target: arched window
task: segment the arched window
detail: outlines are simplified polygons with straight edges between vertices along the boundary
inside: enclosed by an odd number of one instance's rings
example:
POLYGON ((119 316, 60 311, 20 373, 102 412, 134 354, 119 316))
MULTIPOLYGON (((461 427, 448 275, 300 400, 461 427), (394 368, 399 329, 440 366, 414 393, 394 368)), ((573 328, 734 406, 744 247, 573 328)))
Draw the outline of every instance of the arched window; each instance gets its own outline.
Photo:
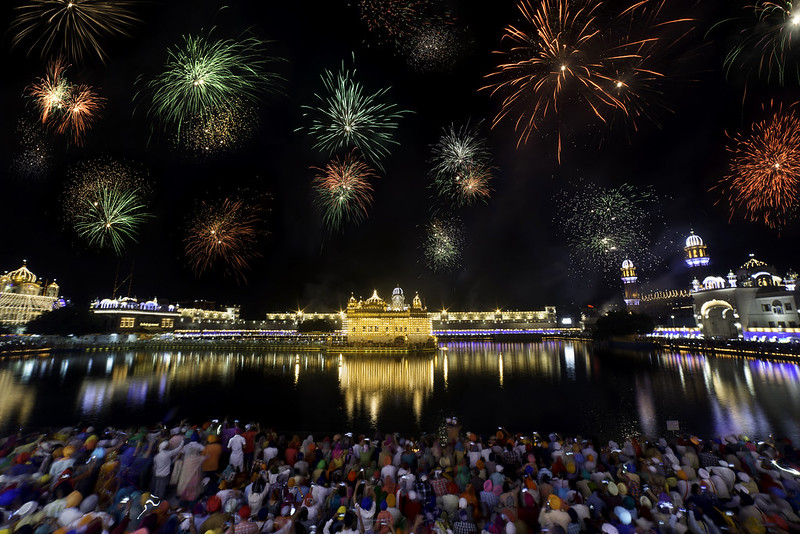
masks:
POLYGON ((774 314, 778 314, 781 315, 784 313, 783 308, 782 302, 778 300, 774 300, 772 304, 772 310, 774 314))

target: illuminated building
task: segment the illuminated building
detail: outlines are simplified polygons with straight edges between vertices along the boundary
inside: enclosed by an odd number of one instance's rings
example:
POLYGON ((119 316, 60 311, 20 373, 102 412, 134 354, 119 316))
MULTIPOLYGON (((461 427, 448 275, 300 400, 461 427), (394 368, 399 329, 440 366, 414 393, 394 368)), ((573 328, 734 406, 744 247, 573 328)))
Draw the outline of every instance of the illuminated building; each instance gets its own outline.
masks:
POLYGON ((224 323, 237 323, 240 319, 240 306, 231 306, 217 307, 214 302, 202 301, 180 304, 177 309, 183 323, 209 323, 213 324, 224 323))
POLYGON ((691 231, 686 240, 684 249, 685 255, 685 263, 691 268, 708 266, 710 259, 707 252, 707 247, 700 236, 691 231))
MULTIPOLYGON (((658 289, 642 296, 640 302, 642 311, 652 317, 665 335, 697 335, 710 339, 753 339, 779 341, 800 340, 800 316, 797 309, 796 286, 797 274, 791 271, 784 276, 780 276, 774 267, 756 259, 751 255, 749 260, 736 270, 731 270, 723 276, 709 274, 710 257, 706 245, 700 237, 692 232, 686 239, 685 262, 693 279, 689 288, 675 289, 658 289)), ((626 281, 626 304, 630 297, 626 281)), ((623 281, 627 280, 623 265, 623 281)))
POLYGON ((374 290, 373 295, 367 300, 356 300, 352 295, 349 300, 342 324, 342 332, 346 335, 348 344, 398 344, 425 344, 433 341, 431 320, 418 294, 414 297, 410 306, 406 306, 403 290, 397 286, 393 291, 391 304, 387 304, 374 290))
POLYGON ((758 339, 800 339, 800 318, 798 314, 795 288, 797 275, 791 272, 785 277, 779 276, 774 268, 752 256, 736 272, 730 271, 726 277, 706 276, 701 283, 695 279, 692 290, 695 318, 703 336, 707 338, 731 339, 735 338, 758 339))
POLYGON ((627 259, 622 262, 621 273, 621 278, 624 285, 624 299, 626 306, 629 311, 637 310, 640 304, 640 300, 641 296, 638 283, 638 278, 636 274, 636 269, 632 261, 627 259))
POLYGON ((27 323, 44 313, 61 307, 63 303, 59 300, 59 287, 54 281, 48 284, 39 283, 36 275, 27 269, 26 263, 23 259, 23 266, 16 270, 3 274, 0 278, 0 325, 22 325, 27 323))
POLYGON ((105 318, 110 322, 110 330, 118 333, 149 332, 164 332, 174 330, 176 322, 181 316, 176 306, 159 304, 156 298, 150 301, 140 302, 135 298, 122 297, 115 299, 95 300, 90 306, 91 311, 98 316, 105 318))

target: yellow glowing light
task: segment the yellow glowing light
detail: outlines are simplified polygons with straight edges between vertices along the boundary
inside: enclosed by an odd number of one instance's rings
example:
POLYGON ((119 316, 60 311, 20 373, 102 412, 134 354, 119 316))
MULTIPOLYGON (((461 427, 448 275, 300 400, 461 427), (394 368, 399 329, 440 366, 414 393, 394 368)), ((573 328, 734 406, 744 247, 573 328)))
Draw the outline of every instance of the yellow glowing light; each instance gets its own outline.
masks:
POLYGON ((566 70, 566 66, 565 65, 561 65, 560 68, 560 69, 562 72, 566 70))
POLYGON ((800 24, 800 14, 790 14, 790 20, 791 24, 796 26, 800 24))
POLYGON ((623 83, 621 81, 617 81, 616 83, 616 87, 619 88, 623 87, 623 83))

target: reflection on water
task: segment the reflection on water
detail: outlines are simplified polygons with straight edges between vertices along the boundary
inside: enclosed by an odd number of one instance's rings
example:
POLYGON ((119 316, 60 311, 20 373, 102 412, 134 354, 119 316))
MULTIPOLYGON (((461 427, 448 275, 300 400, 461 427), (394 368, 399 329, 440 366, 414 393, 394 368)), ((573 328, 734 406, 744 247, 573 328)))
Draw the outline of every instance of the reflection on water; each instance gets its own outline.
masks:
POLYGON ((796 364, 673 353, 633 356, 594 354, 589 343, 555 341, 534 344, 452 343, 429 357, 349 354, 266 352, 127 352, 35 357, 0 362, 0 431, 19 426, 58 426, 79 421, 101 424, 147 424, 174 417, 197 419, 235 415, 291 430, 378 429, 404 431, 435 430, 444 415, 458 415, 474 430, 487 430, 499 424, 524 431, 540 429, 596 433, 618 437, 636 434, 657 435, 665 430, 666 420, 678 420, 684 430, 705 435, 746 434, 759 437, 772 433, 800 440, 800 368, 796 364))

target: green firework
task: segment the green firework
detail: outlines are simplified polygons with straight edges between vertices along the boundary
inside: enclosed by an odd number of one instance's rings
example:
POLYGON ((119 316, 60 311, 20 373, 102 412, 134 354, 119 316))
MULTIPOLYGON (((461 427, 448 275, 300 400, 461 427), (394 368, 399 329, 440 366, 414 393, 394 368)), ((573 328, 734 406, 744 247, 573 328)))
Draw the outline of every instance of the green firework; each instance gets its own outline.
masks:
POLYGON ((358 148, 372 163, 381 168, 380 159, 389 155, 389 147, 398 143, 394 138, 394 134, 398 127, 398 120, 409 111, 399 109, 397 105, 384 101, 389 88, 383 88, 374 93, 367 93, 356 79, 356 69, 348 70, 343 63, 338 74, 326 69, 321 77, 325 90, 323 94, 315 94, 318 101, 318 106, 301 106, 305 110, 304 115, 310 120, 310 124, 306 129, 315 141, 314 148, 330 155, 343 149, 358 148))
POLYGON ((205 34, 184 36, 182 43, 169 49, 167 59, 160 73, 145 85, 152 95, 149 114, 166 128, 174 128, 179 132, 184 122, 226 107, 235 101, 257 102, 265 92, 277 92, 281 76, 268 70, 268 65, 278 59, 268 54, 266 48, 267 42, 253 36, 241 38, 237 40, 212 37, 213 29, 205 34))
POLYGON ((74 227, 78 235, 87 240, 88 244, 104 248, 112 248, 119 255, 129 242, 136 242, 136 235, 140 226, 150 215, 144 211, 145 206, 137 189, 128 189, 114 185, 103 185, 98 188, 96 198, 84 198, 84 210, 76 215, 74 227))

